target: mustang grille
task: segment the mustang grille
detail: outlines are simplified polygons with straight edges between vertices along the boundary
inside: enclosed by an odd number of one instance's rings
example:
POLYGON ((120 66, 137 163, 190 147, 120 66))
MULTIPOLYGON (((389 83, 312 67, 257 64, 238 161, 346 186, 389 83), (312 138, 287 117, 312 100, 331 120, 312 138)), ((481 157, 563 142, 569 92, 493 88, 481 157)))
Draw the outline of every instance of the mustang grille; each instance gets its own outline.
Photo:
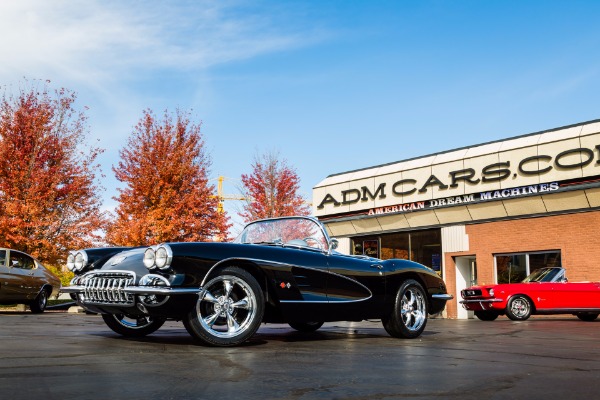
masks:
POLYGON ((482 291, 478 289, 472 290, 474 289, 466 289, 468 290, 464 290, 465 297, 480 296, 482 295, 482 291))
POLYGON ((108 305, 121 305, 130 306, 134 304, 135 300, 133 294, 126 294, 123 289, 128 286, 134 283, 135 277, 134 273, 124 272, 104 272, 102 273, 95 273, 85 280, 84 284, 85 288, 83 292, 83 302, 86 303, 108 305))

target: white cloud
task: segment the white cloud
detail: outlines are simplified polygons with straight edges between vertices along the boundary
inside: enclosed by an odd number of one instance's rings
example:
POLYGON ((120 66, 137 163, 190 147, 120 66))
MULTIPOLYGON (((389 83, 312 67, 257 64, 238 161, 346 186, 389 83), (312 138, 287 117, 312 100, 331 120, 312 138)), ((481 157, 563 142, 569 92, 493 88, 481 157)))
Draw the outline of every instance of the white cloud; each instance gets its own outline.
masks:
POLYGON ((0 37, 4 38, 0 43, 0 51, 3 61, 0 65, 0 78, 4 81, 18 79, 24 76, 45 78, 49 75, 101 88, 104 83, 124 74, 129 77, 157 69, 196 70, 227 62, 253 57, 257 55, 301 46, 305 43, 316 40, 317 34, 294 32, 290 26, 279 26, 272 15, 262 14, 256 10, 247 14, 238 12, 238 4, 225 1, 164 2, 158 1, 145 1, 129 2, 96 0, 88 1, 56 0, 21 0, 0 2, 0 37))

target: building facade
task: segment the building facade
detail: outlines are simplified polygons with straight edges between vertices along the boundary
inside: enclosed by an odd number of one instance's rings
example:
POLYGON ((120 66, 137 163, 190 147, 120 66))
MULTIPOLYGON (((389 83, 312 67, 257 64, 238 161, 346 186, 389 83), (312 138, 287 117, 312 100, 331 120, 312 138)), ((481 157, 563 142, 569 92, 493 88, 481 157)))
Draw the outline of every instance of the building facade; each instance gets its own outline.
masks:
POLYGON ((327 227, 329 234, 340 240, 340 250, 349 254, 363 254, 385 259, 392 258, 410 259, 431 267, 443 277, 454 300, 447 305, 446 314, 449 318, 470 318, 468 312, 459 306, 460 291, 470 285, 520 281, 532 271, 545 266, 563 266, 570 281, 600 281, 600 268, 594 259, 600 248, 600 242, 593 233, 600 223, 600 120, 578 124, 354 171, 330 175, 313 188, 313 212, 327 227))

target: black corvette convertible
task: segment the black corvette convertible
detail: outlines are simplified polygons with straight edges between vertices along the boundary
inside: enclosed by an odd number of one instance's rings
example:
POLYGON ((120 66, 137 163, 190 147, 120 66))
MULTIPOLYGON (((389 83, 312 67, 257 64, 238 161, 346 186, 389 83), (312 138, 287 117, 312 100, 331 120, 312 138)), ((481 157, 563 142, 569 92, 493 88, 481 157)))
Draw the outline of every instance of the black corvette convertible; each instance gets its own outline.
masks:
POLYGON ((451 296, 447 294, 445 284, 433 270, 411 261, 395 259, 383 260, 362 256, 348 256, 335 251, 338 241, 329 238, 320 221, 309 217, 283 217, 249 223, 233 243, 167 243, 145 248, 96 248, 70 252, 66 266, 77 274, 69 286, 62 289, 73 297, 85 310, 101 314, 109 328, 124 336, 145 336, 159 329, 167 319, 181 320, 190 335, 206 344, 218 346, 238 345, 250 338, 262 323, 287 323, 296 330, 308 332, 318 330, 325 321, 358 321, 366 319, 381 319, 386 330, 392 337, 417 338, 425 328, 428 315, 442 311, 451 296))

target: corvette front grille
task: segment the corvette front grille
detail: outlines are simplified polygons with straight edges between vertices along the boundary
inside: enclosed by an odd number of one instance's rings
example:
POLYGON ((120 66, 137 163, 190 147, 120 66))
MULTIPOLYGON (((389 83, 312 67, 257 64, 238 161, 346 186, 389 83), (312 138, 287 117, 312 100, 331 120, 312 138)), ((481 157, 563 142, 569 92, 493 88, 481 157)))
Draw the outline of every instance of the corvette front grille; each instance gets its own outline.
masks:
POLYGON ((110 272, 94 272, 89 274, 84 281, 83 302, 87 304, 112 305, 117 305, 130 306, 134 305, 135 299, 133 294, 126 294, 123 289, 135 282, 135 273, 124 271, 112 271, 110 272))

